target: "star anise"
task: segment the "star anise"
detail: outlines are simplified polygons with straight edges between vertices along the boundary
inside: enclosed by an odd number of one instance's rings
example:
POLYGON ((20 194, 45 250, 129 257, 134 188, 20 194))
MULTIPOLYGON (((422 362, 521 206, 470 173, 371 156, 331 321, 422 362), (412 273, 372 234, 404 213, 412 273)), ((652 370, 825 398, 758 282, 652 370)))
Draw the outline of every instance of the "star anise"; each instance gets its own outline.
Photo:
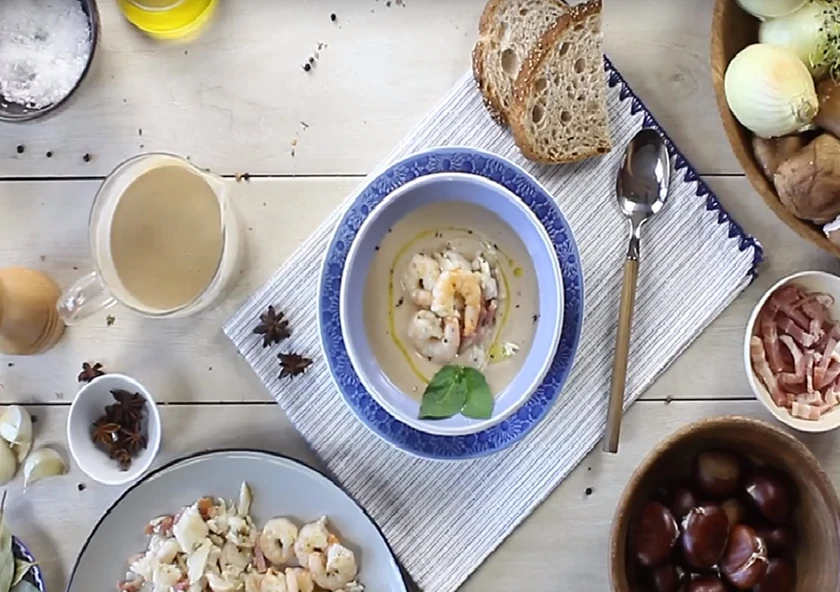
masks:
POLYGON ((126 471, 130 468, 132 461, 132 457, 130 453, 127 449, 123 448, 114 448, 111 452, 111 458, 117 460, 122 471, 126 471))
POLYGON ((142 449, 146 449, 147 445, 147 439, 143 434, 139 426, 134 426, 131 428, 125 428, 121 429, 120 437, 120 441, 131 456, 135 455, 142 449))
POLYGON ((263 335, 263 348, 267 347, 273 343, 279 343, 290 336, 289 321, 284 319, 284 312, 277 313, 272 305, 269 305, 267 311, 260 315, 260 323, 253 330, 253 334, 263 335))
POLYGON ((134 424, 140 422, 144 416, 146 401, 144 397, 138 393, 133 394, 126 390, 119 389, 110 391, 119 408, 126 422, 134 424))
POLYGON ((88 383, 101 376, 105 375, 105 373, 102 369, 102 364, 97 362, 92 365, 87 362, 82 363, 82 370, 77 379, 80 382, 88 383))
POLYGON ((112 422, 122 424, 125 420, 122 406, 118 404, 114 404, 105 406, 105 416, 109 422, 112 422))
POLYGON ((298 354, 292 353, 284 354, 280 353, 278 356, 282 370, 279 376, 280 380, 286 377, 292 378, 300 374, 303 374, 312 363, 312 360, 298 354))
POLYGON ((120 431, 120 425, 114 422, 110 422, 106 416, 102 416, 92 425, 92 439, 94 443, 100 443, 108 447, 113 446, 116 437, 114 436, 120 431))

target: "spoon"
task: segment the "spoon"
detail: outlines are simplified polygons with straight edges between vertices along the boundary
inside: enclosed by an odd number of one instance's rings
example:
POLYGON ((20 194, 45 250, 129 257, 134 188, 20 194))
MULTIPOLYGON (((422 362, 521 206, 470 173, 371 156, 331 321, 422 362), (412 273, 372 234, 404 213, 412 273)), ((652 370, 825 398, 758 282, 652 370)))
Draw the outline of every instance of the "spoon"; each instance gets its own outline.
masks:
POLYGON ((607 422, 607 431, 603 445, 603 451, 617 453, 623 407, 632 322, 639 263, 641 228, 645 222, 663 209, 668 197, 671 170, 669 154, 662 136, 654 129, 646 128, 636 134, 628 146, 617 177, 616 191, 619 208, 630 223, 631 232, 625 262, 614 364, 612 374, 607 422))

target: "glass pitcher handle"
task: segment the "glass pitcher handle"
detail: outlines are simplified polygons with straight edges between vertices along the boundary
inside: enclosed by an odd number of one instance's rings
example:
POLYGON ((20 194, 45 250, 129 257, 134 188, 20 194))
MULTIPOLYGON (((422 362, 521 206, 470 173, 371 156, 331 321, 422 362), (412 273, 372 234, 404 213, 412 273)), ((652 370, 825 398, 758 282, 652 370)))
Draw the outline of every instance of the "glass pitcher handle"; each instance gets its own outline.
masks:
POLYGON ((92 272, 76 281, 73 285, 62 294, 58 301, 57 306, 59 315, 66 325, 74 325, 89 317, 95 313, 106 309, 116 304, 116 300, 107 291, 96 273, 92 272))

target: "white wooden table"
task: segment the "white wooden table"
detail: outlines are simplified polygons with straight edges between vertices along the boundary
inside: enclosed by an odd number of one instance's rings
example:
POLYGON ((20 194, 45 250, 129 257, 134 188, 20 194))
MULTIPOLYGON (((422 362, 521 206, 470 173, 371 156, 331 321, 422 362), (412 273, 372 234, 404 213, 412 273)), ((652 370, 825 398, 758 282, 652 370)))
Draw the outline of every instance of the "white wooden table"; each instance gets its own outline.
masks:
MULTIPOLYGON (((64 287, 90 267, 86 227, 89 207, 101 179, 120 161, 141 151, 164 150, 183 154, 228 177, 248 242, 246 267, 233 293, 220 307, 192 320, 148 322, 116 309, 114 326, 107 326, 104 313, 69 331, 54 350, 33 358, 0 357, 0 403, 24 403, 37 418, 37 444, 53 444, 67 456, 65 421, 82 361, 100 361, 109 369, 134 375, 152 389, 161 405, 165 437, 158 464, 206 448, 244 446, 274 450, 317 464, 278 406, 221 332, 221 326, 245 297, 254 291, 466 69, 483 0, 405 0, 405 7, 382 0, 226 0, 208 34, 189 46, 164 46, 141 37, 120 18, 112 0, 101 0, 103 35, 95 70, 69 108, 48 121, 26 125, 0 124, 0 266, 19 265, 45 270, 64 287), (316 67, 308 74, 300 66, 323 43, 316 67), (248 172, 252 180, 237 183, 232 176, 248 172)), ((765 244, 767 260, 757 281, 721 316, 627 413, 618 457, 594 451, 463 587, 467 590, 608 590, 607 549, 613 509, 631 471, 656 443, 677 428, 698 418, 733 413, 771 419, 750 394, 741 363, 741 338, 747 315, 763 291, 780 276, 809 267, 838 271, 838 262, 802 241, 774 218, 745 180, 729 148, 716 112, 707 63, 712 0, 606 0, 606 52, 739 222, 765 244)), ((69 475, 23 490, 19 479, 9 486, 8 514, 13 530, 31 546, 46 572, 49 590, 63 590, 77 552, 100 515, 122 490, 94 485, 74 466, 69 475)), ((805 439, 840 484, 837 436, 805 439)))

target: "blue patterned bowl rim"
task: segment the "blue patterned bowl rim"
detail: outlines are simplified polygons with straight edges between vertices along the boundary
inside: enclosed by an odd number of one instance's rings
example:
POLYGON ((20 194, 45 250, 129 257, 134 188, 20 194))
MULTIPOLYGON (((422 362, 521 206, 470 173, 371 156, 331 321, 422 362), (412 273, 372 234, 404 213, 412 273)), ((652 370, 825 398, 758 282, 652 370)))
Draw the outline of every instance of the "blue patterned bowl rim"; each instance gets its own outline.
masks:
POLYGON ((339 222, 324 260, 318 296, 318 316, 321 341, 330 372, 346 403, 363 424, 380 437, 404 452, 428 459, 447 460, 463 460, 481 457, 503 450, 521 439, 543 419, 556 399, 570 372, 579 342, 583 321, 584 291, 580 256, 573 234, 558 205, 534 178, 516 165, 494 154, 467 147, 442 147, 412 155, 390 166, 367 185, 339 222), (502 185, 521 198, 535 214, 548 233, 559 261, 563 279, 564 313, 560 343, 547 375, 531 397, 517 412, 501 423, 481 432, 460 436, 442 436, 423 433, 400 422, 387 413, 364 389, 351 364, 341 333, 339 298, 343 270, 350 246, 365 219, 387 195, 411 180, 434 173, 462 173, 479 175, 502 185))
MULTIPOLYGON (((12 546, 13 556, 17 559, 33 563, 36 561, 30 550, 17 538, 13 535, 12 540, 12 546)), ((42 569, 39 565, 34 565, 29 571, 25 578, 31 583, 41 592, 46 591, 42 569)))

